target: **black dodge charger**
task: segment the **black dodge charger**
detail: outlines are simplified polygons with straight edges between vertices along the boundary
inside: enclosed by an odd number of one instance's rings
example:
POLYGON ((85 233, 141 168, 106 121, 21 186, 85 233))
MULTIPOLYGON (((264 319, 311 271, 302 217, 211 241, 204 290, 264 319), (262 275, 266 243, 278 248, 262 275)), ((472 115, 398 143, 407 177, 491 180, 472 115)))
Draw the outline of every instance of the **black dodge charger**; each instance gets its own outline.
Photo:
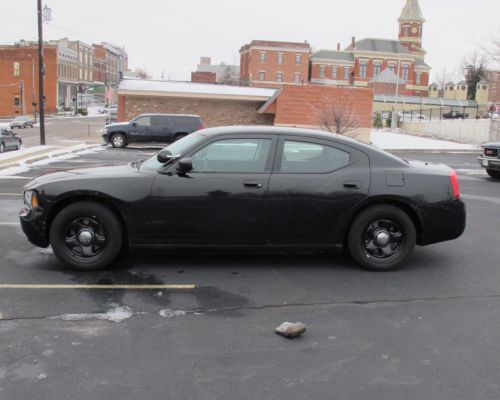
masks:
POLYGON ((314 130, 266 127, 216 127, 199 131, 172 144, 147 161, 132 162, 127 165, 68 170, 38 177, 26 185, 24 193, 25 206, 20 215, 21 225, 30 242, 41 247, 52 246, 55 255, 67 266, 82 270, 100 269, 110 264, 124 247, 188 248, 193 247, 216 248, 341 250, 346 247, 358 264, 370 270, 383 271, 393 269, 408 259, 415 245, 426 245, 458 238, 464 232, 466 217, 464 203, 460 200, 459 185, 455 171, 443 165, 407 161, 352 139, 314 130))

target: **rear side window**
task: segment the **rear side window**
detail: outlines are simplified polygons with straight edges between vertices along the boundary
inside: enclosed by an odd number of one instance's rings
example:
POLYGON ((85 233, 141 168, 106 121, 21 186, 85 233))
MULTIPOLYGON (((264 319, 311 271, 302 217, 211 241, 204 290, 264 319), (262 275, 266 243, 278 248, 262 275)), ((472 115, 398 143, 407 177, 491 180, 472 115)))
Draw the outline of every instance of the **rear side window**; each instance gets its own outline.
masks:
POLYGON ((173 125, 179 128, 195 128, 200 125, 200 123, 199 119, 195 117, 177 116, 170 116, 173 125))
POLYGON ((164 116, 152 116, 151 119, 151 125, 154 126, 160 126, 164 127, 169 125, 168 117, 164 116))
POLYGON ((288 173, 326 173, 343 167, 349 164, 350 160, 350 154, 342 150, 333 147, 315 143, 294 141, 285 140, 281 162, 281 172, 288 173))

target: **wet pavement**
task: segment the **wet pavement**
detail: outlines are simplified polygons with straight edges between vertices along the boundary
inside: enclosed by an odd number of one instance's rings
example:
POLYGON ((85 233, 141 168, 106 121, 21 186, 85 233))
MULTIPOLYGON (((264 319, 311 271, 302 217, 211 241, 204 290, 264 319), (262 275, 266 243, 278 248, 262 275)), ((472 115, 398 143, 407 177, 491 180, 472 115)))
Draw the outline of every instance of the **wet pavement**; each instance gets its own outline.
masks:
POLYGON ((179 251, 155 252, 146 251, 123 254, 112 267, 104 271, 80 272, 66 270, 49 250, 34 248, 24 237, 17 223, 17 212, 22 206, 21 189, 30 177, 62 168, 125 162, 150 157, 155 152, 152 148, 118 149, 108 148, 54 163, 36 166, 13 177, 0 176, 0 319, 0 399, 116 399, 397 399, 498 399, 500 390, 500 261, 499 235, 500 182, 489 179, 476 163, 474 154, 404 154, 405 158, 443 162, 457 169, 468 210, 468 225, 464 236, 455 241, 418 249, 403 270, 380 274, 360 270, 349 257, 326 254, 263 254, 179 251), (285 321, 306 323, 308 329, 303 337, 290 341, 274 334, 274 328, 285 321), (78 285, 131 285, 129 289, 93 289, 78 285), (172 285, 187 285, 182 289, 165 289, 172 285), (50 285, 42 288, 23 286, 31 284, 50 285), (143 289, 155 284, 162 289, 143 289))

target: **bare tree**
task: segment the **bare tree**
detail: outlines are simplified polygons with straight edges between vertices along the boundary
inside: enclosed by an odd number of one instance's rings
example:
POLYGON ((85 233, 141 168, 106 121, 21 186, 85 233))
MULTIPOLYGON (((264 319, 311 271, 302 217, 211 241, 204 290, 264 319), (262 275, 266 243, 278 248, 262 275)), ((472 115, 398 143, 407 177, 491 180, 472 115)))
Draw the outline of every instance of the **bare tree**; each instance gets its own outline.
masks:
POLYGON ((330 132, 352 137, 356 137, 357 135, 356 131, 360 126, 361 122, 359 116, 355 113, 353 93, 345 91, 339 95, 330 95, 322 96, 321 102, 325 105, 321 108, 316 108, 316 120, 322 129, 330 132))
POLYGON ((495 35, 493 35, 486 45, 481 45, 479 46, 488 60, 496 64, 500 65, 500 31, 495 35))
POLYGON ((152 78, 148 75, 147 70, 146 70, 142 68, 136 68, 136 69, 134 72, 134 76, 140 79, 145 80, 150 79, 152 78))
POLYGON ((442 97, 444 96, 445 88, 446 84, 451 80, 452 80, 455 74, 451 72, 450 72, 445 68, 444 68, 440 71, 435 73, 435 78, 437 86, 438 84, 439 90, 439 96, 442 97))

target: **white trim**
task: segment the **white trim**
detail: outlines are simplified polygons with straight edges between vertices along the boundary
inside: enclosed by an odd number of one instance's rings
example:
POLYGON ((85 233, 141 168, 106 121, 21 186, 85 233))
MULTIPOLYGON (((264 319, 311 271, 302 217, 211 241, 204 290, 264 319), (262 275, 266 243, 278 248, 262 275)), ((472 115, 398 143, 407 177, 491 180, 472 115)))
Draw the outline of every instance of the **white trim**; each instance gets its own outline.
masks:
MULTIPOLYGON (((218 94, 196 93, 174 92, 143 91, 137 91, 118 89, 118 95, 131 96, 165 97, 195 98, 208 99, 228 99, 233 100, 256 101, 266 101, 270 96, 257 96, 235 95, 218 94)), ((265 83, 262 81, 256 81, 254 82, 265 83)))
POLYGON ((248 50, 245 51, 257 50, 261 50, 274 51, 293 52, 298 53, 296 52, 305 53, 310 53, 310 49, 302 49, 290 47, 291 48, 282 47, 262 46, 256 45, 258 46, 252 45, 254 46, 250 45, 248 50))
POLYGON ((314 65, 322 64, 333 65, 348 65, 350 66, 355 64, 355 61, 348 61, 329 59, 313 59, 315 60, 311 60, 313 66, 314 65))

